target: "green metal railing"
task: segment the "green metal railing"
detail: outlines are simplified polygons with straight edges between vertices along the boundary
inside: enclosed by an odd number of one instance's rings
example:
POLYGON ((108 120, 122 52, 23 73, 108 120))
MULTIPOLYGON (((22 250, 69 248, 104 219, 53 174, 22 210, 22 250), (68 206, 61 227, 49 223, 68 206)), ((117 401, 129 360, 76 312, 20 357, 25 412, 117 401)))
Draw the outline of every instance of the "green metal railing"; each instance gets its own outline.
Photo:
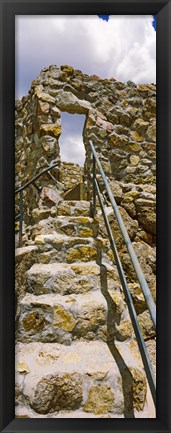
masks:
POLYGON ((156 389, 155 380, 152 368, 142 334, 133 302, 119 256, 113 235, 105 209, 102 195, 96 175, 96 168, 97 166, 101 175, 108 197, 110 201, 116 218, 128 251, 132 263, 147 304, 148 309, 155 328, 156 328, 156 307, 149 288, 142 270, 130 239, 113 195, 103 170, 92 142, 90 140, 89 144, 93 157, 93 216, 96 216, 96 196, 98 196, 99 201, 107 232, 109 237, 111 247, 117 267, 128 308, 137 341, 141 355, 147 378, 153 399, 155 405, 156 403, 156 389))
POLYGON ((41 188, 37 186, 36 181, 39 178, 45 173, 50 171, 51 169, 55 168, 58 164, 58 162, 44 169, 24 185, 19 188, 15 191, 15 194, 20 194, 19 203, 19 210, 20 208, 19 214, 15 216, 15 221, 19 220, 19 247, 23 246, 22 245, 22 236, 23 218, 23 191, 31 185, 33 185, 37 190, 39 193, 41 190, 41 188))

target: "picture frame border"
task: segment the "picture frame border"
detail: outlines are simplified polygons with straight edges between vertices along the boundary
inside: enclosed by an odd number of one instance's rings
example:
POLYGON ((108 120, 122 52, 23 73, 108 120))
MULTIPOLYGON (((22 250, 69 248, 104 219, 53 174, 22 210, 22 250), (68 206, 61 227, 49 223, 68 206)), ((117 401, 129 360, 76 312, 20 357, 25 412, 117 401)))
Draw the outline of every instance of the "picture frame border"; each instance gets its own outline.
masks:
POLYGON ((171 196, 170 192, 171 152, 171 35, 169 25, 171 29, 171 0, 135 0, 131 1, 127 0, 86 0, 79 0, 75 1, 69 0, 58 1, 54 0, 18 0, 0 0, 1 56, 1 101, 0 114, 1 118, 0 175, 0 230, 1 236, 0 249, 0 319, 1 323, 0 330, 0 431, 8 433, 20 432, 24 433, 33 432, 48 432, 68 433, 74 431, 84 433, 90 433, 111 431, 124 433, 129 432, 140 433, 144 432, 167 433, 171 432, 171 417, 169 409, 171 405, 171 382, 170 378, 171 366, 171 308, 170 295, 171 271, 169 265, 171 238, 170 239, 171 196), (14 319, 15 301, 14 287, 15 283, 15 248, 14 225, 15 218, 14 205, 14 181, 15 175, 14 140, 15 88, 15 15, 100 15, 102 14, 109 15, 156 15, 157 79, 157 396, 156 419, 71 419, 46 419, 42 418, 22 419, 15 418, 14 404, 15 400, 14 384, 15 380, 15 361, 14 357, 15 339, 14 319))

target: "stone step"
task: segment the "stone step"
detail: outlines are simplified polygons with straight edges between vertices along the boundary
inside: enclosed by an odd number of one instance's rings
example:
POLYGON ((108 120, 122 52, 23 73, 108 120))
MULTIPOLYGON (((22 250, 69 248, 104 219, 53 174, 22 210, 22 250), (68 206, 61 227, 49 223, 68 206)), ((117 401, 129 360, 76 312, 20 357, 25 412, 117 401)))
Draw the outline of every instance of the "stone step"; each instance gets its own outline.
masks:
MULTIPOLYGON (((27 405, 17 405, 15 409, 15 418, 66 418, 76 418, 74 419, 81 418, 112 418, 112 417, 111 413, 99 414, 95 415, 94 413, 90 412, 86 412, 82 410, 71 410, 69 411, 65 410, 61 410, 57 412, 54 412, 46 414, 41 414, 36 412, 27 405)), ((114 414, 114 418, 124 418, 124 415, 119 414, 119 415, 114 414)))
POLYGON ((71 236, 88 237, 96 237, 98 230, 98 224, 91 218, 87 216, 61 216, 61 215, 54 218, 50 217, 43 219, 33 226, 34 227, 29 228, 29 236, 34 240, 37 235, 44 234, 52 233, 52 231, 56 231, 57 233, 71 236))
POLYGON ((57 210, 57 215, 79 216, 80 215, 85 216, 89 216, 90 214, 90 202, 88 201, 83 200, 77 201, 70 201, 66 200, 64 201, 58 205, 57 210))
MULTIPOLYGON (((17 337, 19 341, 26 342, 36 341, 47 342, 56 342, 66 344, 71 344, 72 340, 80 339, 91 340, 102 340, 106 341, 107 337, 107 304, 106 300, 99 290, 95 292, 89 292, 88 294, 70 295, 62 296, 58 294, 42 295, 39 296, 28 294, 20 301, 20 312, 18 320, 18 333, 17 337)), ((108 333, 110 333, 109 325, 108 327, 108 333)), ((116 319, 114 316, 112 320, 116 319)))
MULTIPOLYGON (((96 415, 94 413, 90 412, 86 412, 83 410, 71 410, 69 411, 65 410, 61 410, 57 412, 54 412, 46 414, 41 414, 36 412, 27 405, 17 405, 15 409, 15 418, 66 418, 73 418, 77 419, 84 418, 95 418, 99 419, 110 418, 125 418, 123 414, 118 414, 109 412, 105 413, 101 413, 96 415)), ((147 403, 143 411, 138 412, 137 410, 134 410, 134 418, 154 418, 156 417, 155 413, 155 409, 152 404, 147 403)))
POLYGON ((34 245, 35 246, 31 246, 16 248, 15 251, 15 290, 16 306, 20 301, 23 297, 25 295, 27 282, 26 281, 26 273, 36 261, 37 259, 38 247, 34 245))
MULTIPOLYGON (((101 285, 100 274, 100 268, 94 260, 89 262, 75 262, 70 264, 64 263, 50 263, 46 264, 38 263, 34 264, 26 273, 26 288, 28 292, 33 294, 38 295, 49 293, 58 293, 62 295, 82 293, 82 294, 91 290, 95 290, 100 289, 101 285)), ((110 266, 106 264, 106 272, 107 276, 108 288, 113 288, 118 285, 118 275, 115 268, 110 266)))
POLYGON ((19 342, 16 347, 16 403, 29 406, 36 413, 44 415, 50 414, 54 417, 61 413, 61 417, 68 417, 68 411, 75 412, 75 417, 79 417, 84 411, 86 419, 87 415, 97 415, 100 417, 137 417, 144 418, 148 417, 148 409, 146 401, 147 389, 147 384, 137 346, 132 342, 128 344, 118 343, 109 347, 104 342, 95 341, 91 342, 75 342, 68 346, 55 343, 39 343, 35 342, 24 344, 19 342))
POLYGON ((97 258, 97 250, 95 244, 94 238, 89 238, 69 236, 63 234, 59 234, 55 232, 50 233, 36 236, 35 240, 35 244, 39 246, 39 250, 38 253, 39 257, 39 261, 44 263, 55 262, 55 261, 60 262, 66 262, 71 263, 77 261, 82 261, 84 262, 98 259, 97 258))

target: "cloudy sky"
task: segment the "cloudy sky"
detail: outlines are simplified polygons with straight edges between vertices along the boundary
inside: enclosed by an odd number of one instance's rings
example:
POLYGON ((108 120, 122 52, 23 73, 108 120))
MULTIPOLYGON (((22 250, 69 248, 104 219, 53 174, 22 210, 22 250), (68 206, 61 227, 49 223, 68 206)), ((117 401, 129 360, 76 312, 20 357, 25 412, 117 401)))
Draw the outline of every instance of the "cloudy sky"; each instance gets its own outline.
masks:
MULTIPOLYGON (((55 64, 58 66, 65 64, 71 65, 85 73, 98 75, 104 78, 114 77, 123 82, 130 80, 136 83, 156 83, 156 35, 155 28, 152 16, 110 16, 108 21, 97 16, 31 16, 16 16, 16 39, 15 43, 16 49, 15 57, 16 61, 16 99, 19 99, 28 93, 32 80, 35 79, 43 68, 55 64)), ((77 162, 82 164, 84 159, 84 150, 81 137, 84 120, 84 116, 63 114, 62 119, 62 134, 60 139, 61 155, 63 159, 77 162)))

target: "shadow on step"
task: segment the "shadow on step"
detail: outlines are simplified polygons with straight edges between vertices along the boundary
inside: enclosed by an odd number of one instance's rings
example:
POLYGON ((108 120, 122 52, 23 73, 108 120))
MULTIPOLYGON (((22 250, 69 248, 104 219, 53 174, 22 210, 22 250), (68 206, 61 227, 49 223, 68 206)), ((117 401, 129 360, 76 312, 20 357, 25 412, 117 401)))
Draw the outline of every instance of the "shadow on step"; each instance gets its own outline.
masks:
POLYGON ((107 270, 105 266, 100 263, 98 263, 100 267, 100 273, 101 291, 107 302, 108 307, 107 322, 107 343, 111 353, 117 365, 121 375, 123 392, 124 402, 124 418, 134 418, 133 397, 133 379, 132 375, 124 361, 115 344, 115 337, 117 330, 115 324, 120 322, 120 317, 116 309, 116 305, 108 291, 107 278, 107 270))

